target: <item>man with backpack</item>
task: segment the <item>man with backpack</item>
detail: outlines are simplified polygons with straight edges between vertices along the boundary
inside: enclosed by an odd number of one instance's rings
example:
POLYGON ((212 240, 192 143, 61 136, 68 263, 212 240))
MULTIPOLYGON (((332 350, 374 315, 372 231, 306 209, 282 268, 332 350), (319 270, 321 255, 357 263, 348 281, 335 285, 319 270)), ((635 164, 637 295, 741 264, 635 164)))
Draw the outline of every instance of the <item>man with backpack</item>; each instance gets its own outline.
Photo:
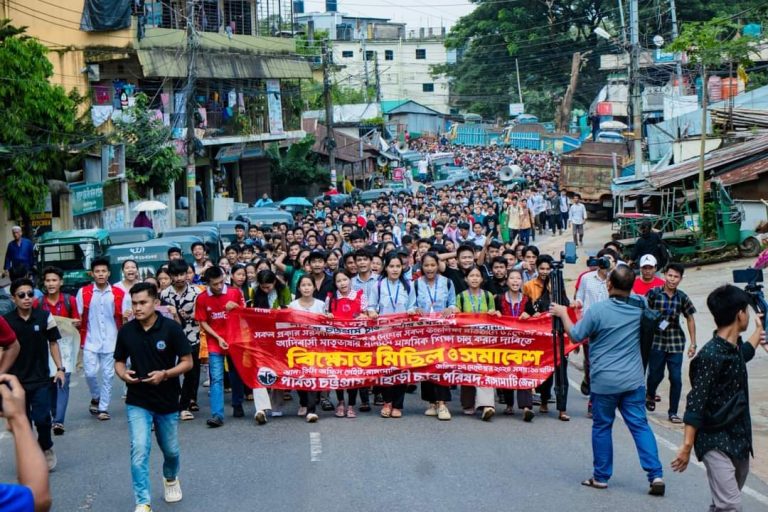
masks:
POLYGON ((125 292, 119 288, 110 286, 108 279, 110 275, 109 260, 102 258, 95 258, 91 264, 91 272, 94 282, 80 289, 76 296, 77 310, 81 318, 80 332, 85 374, 91 397, 89 411, 101 421, 106 421, 112 419, 108 411, 114 374, 114 353, 118 330, 122 326, 123 316, 123 302, 125 298, 125 292))
POLYGON ((80 343, 80 336, 76 329, 81 325, 75 297, 60 291, 63 284, 63 271, 55 267, 46 267, 42 273, 44 293, 43 299, 35 299, 33 306, 49 313, 55 317, 72 319, 71 328, 67 328, 61 320, 57 321, 61 335, 59 346, 63 366, 66 370, 64 383, 60 386, 53 383, 51 387, 51 412, 53 419, 53 434, 59 436, 65 433, 64 421, 69 398, 69 389, 72 370, 75 366, 80 343))

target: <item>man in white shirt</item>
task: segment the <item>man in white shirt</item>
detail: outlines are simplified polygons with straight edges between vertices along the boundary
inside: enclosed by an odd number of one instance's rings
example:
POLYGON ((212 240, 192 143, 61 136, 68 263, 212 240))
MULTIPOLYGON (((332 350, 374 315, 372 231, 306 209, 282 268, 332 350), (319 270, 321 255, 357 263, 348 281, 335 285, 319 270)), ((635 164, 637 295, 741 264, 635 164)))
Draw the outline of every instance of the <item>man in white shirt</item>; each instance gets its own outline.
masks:
POLYGON ((569 207, 568 216, 572 224, 573 241, 577 245, 583 245, 584 227, 587 215, 585 207, 581 202, 581 194, 575 193, 573 197, 573 204, 569 207))

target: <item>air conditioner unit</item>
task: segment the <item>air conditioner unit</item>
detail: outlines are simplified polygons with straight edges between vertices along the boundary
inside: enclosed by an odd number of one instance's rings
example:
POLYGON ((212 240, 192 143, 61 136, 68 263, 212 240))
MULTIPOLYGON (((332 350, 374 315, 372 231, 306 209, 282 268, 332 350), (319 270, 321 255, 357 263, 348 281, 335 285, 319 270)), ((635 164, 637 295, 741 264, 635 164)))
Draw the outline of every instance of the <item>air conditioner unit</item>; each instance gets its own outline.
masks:
POLYGON ((96 82, 100 80, 100 64, 87 64, 85 72, 87 73, 88 79, 91 82, 96 82))

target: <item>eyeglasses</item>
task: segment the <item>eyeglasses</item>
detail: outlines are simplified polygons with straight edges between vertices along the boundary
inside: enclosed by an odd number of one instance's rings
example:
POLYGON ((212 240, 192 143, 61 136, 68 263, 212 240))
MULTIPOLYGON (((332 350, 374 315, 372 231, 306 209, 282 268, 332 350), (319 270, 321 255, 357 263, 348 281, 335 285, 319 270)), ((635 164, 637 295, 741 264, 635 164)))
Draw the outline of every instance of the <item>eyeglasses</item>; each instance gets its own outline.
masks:
POLYGON ((30 292, 20 292, 16 294, 16 297, 20 299, 29 298, 34 298, 34 292, 32 291, 28 291, 30 292))

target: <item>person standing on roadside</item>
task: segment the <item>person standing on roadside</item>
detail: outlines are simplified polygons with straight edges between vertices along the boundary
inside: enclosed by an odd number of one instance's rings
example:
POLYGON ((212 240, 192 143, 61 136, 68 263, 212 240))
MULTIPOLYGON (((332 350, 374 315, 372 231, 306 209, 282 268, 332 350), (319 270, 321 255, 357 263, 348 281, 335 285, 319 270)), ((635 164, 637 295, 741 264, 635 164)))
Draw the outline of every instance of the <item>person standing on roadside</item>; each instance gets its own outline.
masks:
POLYGON ((561 230, 567 230, 569 219, 569 211, 570 203, 565 190, 561 190, 559 198, 560 210, 560 216, 561 214, 560 222, 561 230))
POLYGON ((648 423, 643 403, 645 398, 644 377, 640 348, 641 318, 643 309, 631 303, 630 295, 635 275, 628 266, 619 266, 610 273, 608 283, 609 299, 592 305, 584 314, 579 322, 574 325, 565 306, 552 304, 550 312, 561 319, 565 331, 575 343, 589 337, 590 342, 591 384, 591 399, 593 406, 592 442, 594 469, 592 477, 582 482, 582 485, 598 489, 606 489, 613 470, 612 428, 618 408, 631 433, 639 455, 641 466, 646 472, 650 484, 649 495, 663 496, 665 492, 662 468, 654 435, 648 423))
POLYGON ((678 288, 685 269, 681 264, 670 263, 664 273, 665 283, 663 287, 652 290, 647 297, 649 307, 660 312, 663 318, 655 335, 648 362, 648 374, 646 406, 649 411, 655 411, 655 401, 657 386, 663 381, 665 365, 669 374, 670 386, 668 417, 670 422, 678 424, 683 422, 677 414, 682 388, 682 375, 683 353, 685 349, 685 336, 680 325, 680 315, 685 316, 690 340, 687 356, 692 359, 696 352, 696 329, 694 316, 696 309, 688 296, 678 288))
POLYGON ((14 267, 18 267, 22 265, 27 269, 32 270, 35 264, 34 255, 34 245, 31 240, 22 237, 22 228, 19 226, 13 226, 11 229, 13 239, 8 244, 3 268, 6 274, 14 267))
POLYGON ((156 309, 160 303, 157 287, 151 283, 138 283, 131 288, 130 294, 134 319, 123 326, 118 333, 114 354, 115 373, 127 384, 126 408, 131 446, 131 473, 135 503, 135 512, 151 512, 149 471, 151 443, 151 432, 154 427, 157 442, 164 456, 163 468, 164 498, 167 503, 181 502, 182 492, 178 477, 180 467, 179 456, 178 423, 180 385, 178 377, 192 369, 191 347, 180 326, 172 320, 157 314, 156 309), (130 357, 131 369, 125 364, 130 357))
POLYGON ((637 277, 633 286, 633 293, 643 296, 647 296, 650 291, 664 286, 665 281, 656 275, 657 265, 657 261, 654 256, 650 254, 642 255, 639 262, 640 271, 640 275, 637 277))
POLYGON ((682 472, 687 468, 692 450, 705 467, 712 499, 709 511, 742 511, 742 489, 749 473, 749 458, 753 453, 751 419, 749 404, 748 375, 746 364, 754 358, 756 348, 760 345, 768 352, 763 326, 760 316, 755 319, 755 331, 745 343, 740 336, 749 326, 749 309, 754 300, 744 291, 732 285, 724 285, 714 290, 707 298, 707 306, 714 318, 716 329, 713 337, 692 361, 689 370, 691 389, 687 396, 684 441, 672 463, 673 471, 682 472))
POLYGON ((31 422, 35 424, 38 434, 38 443, 45 455, 49 471, 54 471, 58 460, 53 450, 51 416, 50 391, 51 380, 48 360, 49 352, 56 366, 56 372, 52 382, 59 386, 64 386, 66 369, 62 365, 58 342, 60 335, 55 321, 50 313, 32 307, 34 299, 33 284, 30 279, 22 278, 11 283, 11 294, 17 309, 6 314, 4 318, 13 330, 20 343, 20 352, 9 372, 17 377, 23 386, 27 399, 27 414, 31 422))
POLYGON ((583 247, 584 227, 587 216, 586 208, 581 202, 581 198, 580 194, 576 193, 573 196, 573 202, 568 211, 568 217, 572 225, 572 229, 573 241, 577 246, 582 245, 583 247))

